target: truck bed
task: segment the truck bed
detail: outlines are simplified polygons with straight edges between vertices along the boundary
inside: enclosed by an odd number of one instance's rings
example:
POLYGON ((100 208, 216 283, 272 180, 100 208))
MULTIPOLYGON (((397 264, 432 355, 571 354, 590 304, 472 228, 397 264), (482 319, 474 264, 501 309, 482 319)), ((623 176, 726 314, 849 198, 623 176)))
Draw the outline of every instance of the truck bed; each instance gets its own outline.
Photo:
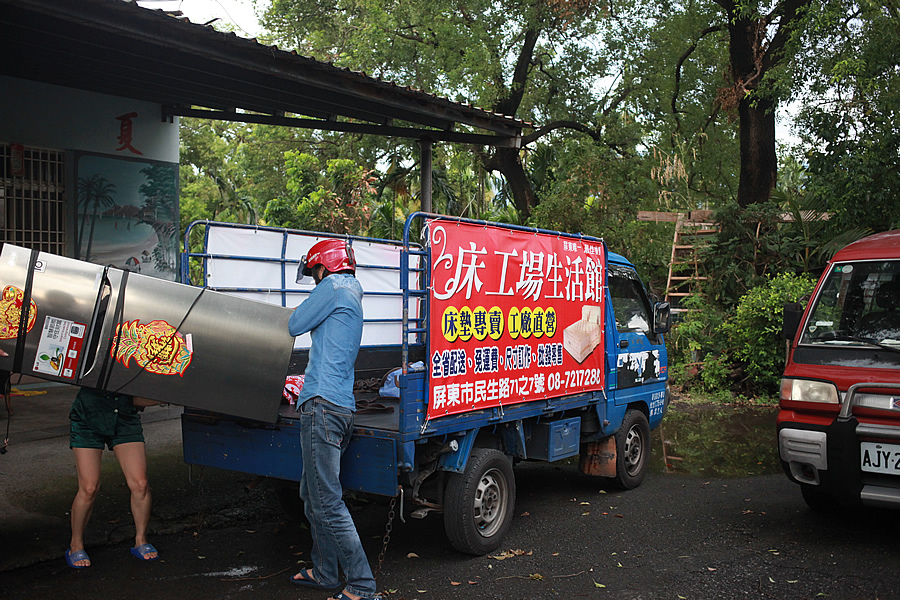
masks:
MULTIPOLYGON (((354 423, 356 428, 369 429, 376 429, 393 432, 399 432, 400 403, 398 398, 380 397, 376 392, 356 392, 357 410, 354 423), (376 406, 382 406, 385 408, 376 410, 376 406)), ((294 405, 282 405, 279 409, 280 419, 290 421, 297 420, 298 416, 294 405)))

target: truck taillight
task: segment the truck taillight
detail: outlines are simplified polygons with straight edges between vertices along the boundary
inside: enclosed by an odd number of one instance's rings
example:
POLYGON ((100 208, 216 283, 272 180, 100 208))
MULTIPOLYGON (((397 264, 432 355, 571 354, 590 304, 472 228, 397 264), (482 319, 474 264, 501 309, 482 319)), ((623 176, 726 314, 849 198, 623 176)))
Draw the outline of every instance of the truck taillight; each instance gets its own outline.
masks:
POLYGON ((811 402, 833 404, 839 404, 840 402, 837 388, 834 384, 827 382, 811 380, 788 378, 784 378, 781 383, 780 394, 781 401, 790 401, 811 402))

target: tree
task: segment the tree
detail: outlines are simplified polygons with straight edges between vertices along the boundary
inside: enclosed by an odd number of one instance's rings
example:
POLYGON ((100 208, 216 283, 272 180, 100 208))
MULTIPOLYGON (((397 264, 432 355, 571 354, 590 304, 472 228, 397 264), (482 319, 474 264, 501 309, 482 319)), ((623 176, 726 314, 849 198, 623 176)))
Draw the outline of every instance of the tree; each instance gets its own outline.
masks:
MULTIPOLYGON (((719 111, 737 114, 739 139, 740 169, 735 201, 742 207, 768 201, 777 179, 776 128, 776 110, 788 87, 782 74, 796 50, 797 33, 803 30, 806 12, 813 0, 780 0, 766 5, 758 0, 713 0, 715 7, 707 5, 705 22, 697 22, 691 42, 677 60, 674 71, 675 87, 671 100, 671 111, 678 121, 683 97, 690 88, 681 85, 686 66, 703 44, 719 44, 721 35, 727 34, 727 72, 725 85, 721 85, 709 115, 712 120, 719 111)), ((690 4, 679 7, 687 12, 703 13, 703 6, 690 4)))
POLYGON ((286 170, 289 178, 287 182, 288 196, 269 202, 265 212, 265 219, 269 225, 357 235, 363 235, 368 231, 374 194, 373 179, 369 171, 347 159, 333 159, 326 162, 324 169, 316 157, 305 153, 289 151, 285 153, 286 170))
MULTIPOLYGON (((597 113, 615 109, 614 100, 605 107, 595 85, 607 74, 603 55, 592 51, 587 43, 602 16, 601 3, 594 0, 467 1, 449 0, 416 3, 393 0, 275 0, 261 19, 275 38, 313 57, 367 72, 413 86, 472 101, 495 112, 544 123, 522 141, 527 144, 541 139, 559 129, 574 130, 602 141, 603 132, 596 122, 597 113)), ((518 148, 482 148, 475 151, 484 170, 503 173, 518 211, 527 217, 538 202, 518 148)))
POLYGON ((823 11, 816 14, 805 38, 807 52, 799 57, 794 67, 798 78, 807 83, 798 120, 798 130, 808 150, 806 156, 810 173, 808 195, 823 205, 832 216, 829 222, 829 233, 861 227, 879 231, 900 226, 900 131, 897 127, 900 111, 900 6, 897 2, 845 1, 828 2, 823 11))

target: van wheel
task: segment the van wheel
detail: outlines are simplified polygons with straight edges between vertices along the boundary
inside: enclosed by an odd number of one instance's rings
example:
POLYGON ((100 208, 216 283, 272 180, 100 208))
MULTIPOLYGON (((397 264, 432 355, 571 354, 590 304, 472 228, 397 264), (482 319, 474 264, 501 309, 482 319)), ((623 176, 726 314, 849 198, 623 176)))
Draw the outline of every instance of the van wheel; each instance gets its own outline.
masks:
POLYGON ((444 496, 444 522, 446 534, 453 547, 462 552, 475 555, 484 555, 498 548, 511 525, 515 499, 515 481, 510 458, 498 450, 481 448, 475 448, 469 457, 464 472, 448 474, 444 496))
POLYGON ((650 450, 650 431, 647 418, 642 411, 634 409, 628 409, 625 415, 622 426, 615 435, 616 447, 616 471, 615 484, 622 489, 632 489, 638 487, 642 482, 645 476, 649 462, 650 450))

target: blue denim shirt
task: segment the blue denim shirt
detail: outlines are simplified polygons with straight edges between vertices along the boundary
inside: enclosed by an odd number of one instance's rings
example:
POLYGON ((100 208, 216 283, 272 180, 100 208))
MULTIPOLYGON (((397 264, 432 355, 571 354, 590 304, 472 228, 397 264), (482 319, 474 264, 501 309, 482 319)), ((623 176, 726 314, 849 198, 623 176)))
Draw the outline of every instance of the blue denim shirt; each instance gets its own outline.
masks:
POLYGON ((312 340, 303 387, 297 401, 297 409, 309 398, 319 396, 336 405, 355 411, 355 399, 353 395, 354 367, 362 337, 363 319, 362 303, 363 291, 357 279, 350 274, 337 273, 327 277, 316 286, 305 301, 296 307, 289 320, 288 327, 290 335, 297 336, 310 331, 312 340))

